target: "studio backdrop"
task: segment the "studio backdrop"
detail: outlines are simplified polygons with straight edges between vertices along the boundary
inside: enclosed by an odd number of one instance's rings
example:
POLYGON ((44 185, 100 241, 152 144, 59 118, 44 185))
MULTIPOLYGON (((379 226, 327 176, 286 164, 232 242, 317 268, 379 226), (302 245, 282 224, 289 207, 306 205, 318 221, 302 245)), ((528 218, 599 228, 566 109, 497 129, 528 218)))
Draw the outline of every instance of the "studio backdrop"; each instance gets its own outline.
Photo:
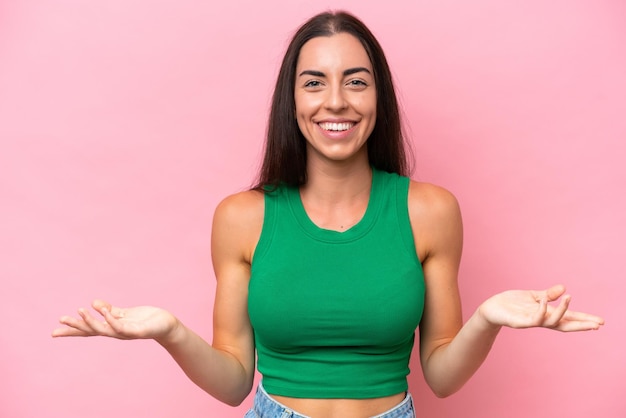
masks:
POLYGON ((270 100, 280 60, 293 31, 310 16, 327 9, 346 9, 361 18, 379 38, 392 68, 415 161, 414 179, 440 185, 455 193, 462 207, 465 229, 465 248, 459 277, 466 319, 487 296, 510 288, 540 289, 563 282, 573 296, 571 308, 605 316, 607 323, 600 331, 568 335, 544 330, 503 330, 484 366, 460 392, 445 400, 434 397, 423 381, 416 351, 413 356, 410 383, 420 417, 532 417, 617 418, 626 416, 624 343, 626 282, 623 271, 626 203, 626 3, 620 0, 497 1, 338 1, 272 0, 260 1, 32 0, 0 2, 0 371, 0 416, 13 418, 242 417, 252 398, 236 409, 221 404, 193 385, 159 345, 151 341, 121 341, 105 339, 51 339, 58 318, 101 298, 121 306, 148 305, 164 306, 210 342, 215 281, 210 258, 211 221, 216 204, 226 196, 250 187, 258 170, 270 100))

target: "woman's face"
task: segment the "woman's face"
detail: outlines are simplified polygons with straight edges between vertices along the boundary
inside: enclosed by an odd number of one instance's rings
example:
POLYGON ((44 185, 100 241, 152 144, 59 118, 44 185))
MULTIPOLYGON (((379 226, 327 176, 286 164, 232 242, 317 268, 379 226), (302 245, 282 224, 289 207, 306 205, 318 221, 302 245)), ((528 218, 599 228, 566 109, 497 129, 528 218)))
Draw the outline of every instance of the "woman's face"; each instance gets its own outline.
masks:
POLYGON ((341 33, 328 37, 317 37, 310 40, 301 48, 296 70, 295 87, 295 100, 296 116, 299 127, 307 141, 308 162, 318 159, 337 162, 363 158, 367 161, 367 147, 364 146, 374 127, 376 120, 376 90, 372 65, 365 50, 358 39, 348 33, 341 33))

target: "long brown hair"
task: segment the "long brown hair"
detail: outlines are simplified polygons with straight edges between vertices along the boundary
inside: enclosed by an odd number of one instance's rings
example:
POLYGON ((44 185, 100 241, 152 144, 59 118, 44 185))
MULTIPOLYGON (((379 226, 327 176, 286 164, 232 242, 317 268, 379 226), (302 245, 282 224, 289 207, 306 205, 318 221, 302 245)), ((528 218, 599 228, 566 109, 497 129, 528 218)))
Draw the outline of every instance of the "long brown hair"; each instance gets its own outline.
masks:
POLYGON ((321 13, 311 18, 299 28, 291 40, 282 62, 274 91, 268 123, 264 157, 255 189, 273 188, 281 184, 292 186, 300 186, 307 182, 306 164, 307 160, 306 141, 299 129, 295 115, 295 73, 300 51, 304 44, 312 38, 343 33, 351 34, 359 40, 365 49, 372 64, 376 88, 377 103, 375 127, 367 141, 368 156, 370 165, 378 169, 403 175, 409 175, 409 170, 397 99, 390 70, 382 48, 372 33, 359 19, 344 11, 321 13))

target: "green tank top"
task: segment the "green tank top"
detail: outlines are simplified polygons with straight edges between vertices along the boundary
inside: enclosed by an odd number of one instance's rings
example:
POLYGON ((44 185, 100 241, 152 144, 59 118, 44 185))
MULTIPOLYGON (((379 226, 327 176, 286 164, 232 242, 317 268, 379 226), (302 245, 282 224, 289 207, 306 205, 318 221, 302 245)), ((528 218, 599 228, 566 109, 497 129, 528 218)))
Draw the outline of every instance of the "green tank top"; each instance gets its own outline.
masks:
POLYGON ((259 371, 262 375, 264 389, 271 394, 301 398, 342 398, 361 399, 388 396, 406 391, 409 359, 413 347, 415 331, 423 313, 425 287, 422 268, 416 253, 408 213, 409 178, 374 170, 369 203, 363 218, 345 233, 318 228, 306 214, 297 188, 284 187, 265 194, 265 211, 263 228, 252 263, 249 287, 249 314, 254 331, 259 371))

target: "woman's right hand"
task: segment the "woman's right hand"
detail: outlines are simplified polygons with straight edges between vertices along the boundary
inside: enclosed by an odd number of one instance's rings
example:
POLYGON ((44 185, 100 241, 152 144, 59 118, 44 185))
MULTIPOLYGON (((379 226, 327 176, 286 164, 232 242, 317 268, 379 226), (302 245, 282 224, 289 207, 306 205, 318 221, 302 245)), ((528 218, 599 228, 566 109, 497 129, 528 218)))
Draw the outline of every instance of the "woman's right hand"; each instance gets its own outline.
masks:
POLYGON ((61 317, 59 322, 66 326, 55 329, 52 333, 52 337, 91 336, 104 336, 121 339, 153 339, 160 341, 169 339, 174 333, 180 324, 176 317, 167 311, 156 307, 146 306, 127 308, 119 308, 101 300, 95 300, 92 304, 93 309, 100 314, 103 318, 97 319, 86 309, 82 308, 78 310, 79 317, 65 316, 61 317))

